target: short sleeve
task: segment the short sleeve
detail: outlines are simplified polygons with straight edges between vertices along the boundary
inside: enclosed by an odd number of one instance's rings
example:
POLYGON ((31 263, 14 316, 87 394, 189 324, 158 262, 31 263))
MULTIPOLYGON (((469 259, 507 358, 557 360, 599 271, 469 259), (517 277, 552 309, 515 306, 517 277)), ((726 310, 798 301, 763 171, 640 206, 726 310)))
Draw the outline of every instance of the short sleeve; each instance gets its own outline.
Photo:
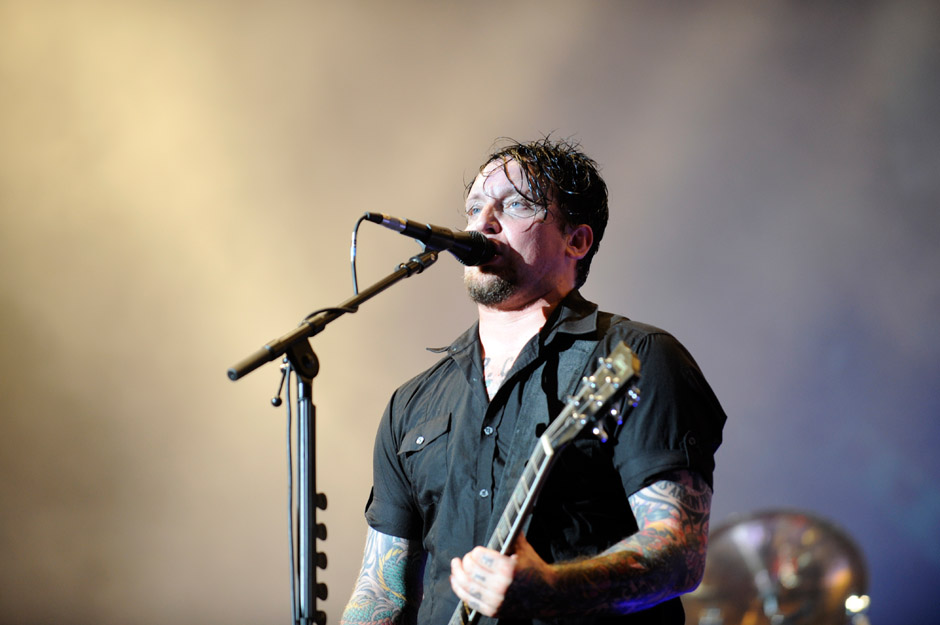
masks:
POLYGON ((614 463, 621 476, 625 491, 629 495, 652 483, 659 474, 672 470, 687 469, 700 474, 711 487, 713 482, 714 454, 721 442, 721 433, 726 417, 718 401, 691 355, 672 335, 662 330, 642 335, 632 347, 640 361, 640 402, 627 416, 614 441, 614 463))
POLYGON ((399 438, 394 433, 392 419, 395 396, 393 396, 385 410, 376 436, 373 455, 373 484, 365 512, 367 522, 374 529, 385 534, 410 539, 421 538, 421 523, 420 516, 414 506, 412 494, 404 467, 400 460, 399 449, 399 438))

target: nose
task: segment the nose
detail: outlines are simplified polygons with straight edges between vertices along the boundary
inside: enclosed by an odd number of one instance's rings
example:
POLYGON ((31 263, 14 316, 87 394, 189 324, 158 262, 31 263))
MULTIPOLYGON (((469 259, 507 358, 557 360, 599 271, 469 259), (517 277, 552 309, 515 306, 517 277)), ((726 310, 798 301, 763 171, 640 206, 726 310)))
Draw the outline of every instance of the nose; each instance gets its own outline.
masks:
POLYGON ((482 206, 479 213, 478 213, 468 221, 467 230, 473 230, 478 231, 484 234, 493 234, 498 233, 501 229, 501 225, 498 217, 498 213, 495 202, 489 202, 482 206))

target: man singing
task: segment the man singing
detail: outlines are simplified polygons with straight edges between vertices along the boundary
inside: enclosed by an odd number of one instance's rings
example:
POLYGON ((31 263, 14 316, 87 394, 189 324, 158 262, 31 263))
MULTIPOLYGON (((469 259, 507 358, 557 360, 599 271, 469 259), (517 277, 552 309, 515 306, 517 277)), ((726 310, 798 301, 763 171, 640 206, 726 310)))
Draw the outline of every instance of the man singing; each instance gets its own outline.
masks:
POLYGON ((379 426, 374 449, 373 486, 365 514, 369 527, 361 572, 341 622, 346 624, 411 623, 445 625, 460 603, 481 615, 480 623, 684 624, 680 595, 698 586, 705 562, 715 454, 726 416, 691 355, 672 335, 658 328, 602 311, 579 295, 605 230, 608 214, 607 188, 594 162, 568 141, 543 140, 506 146, 488 157, 467 190, 465 208, 468 229, 480 232, 493 243, 498 253, 487 263, 465 268, 464 283, 478 311, 478 321, 447 347, 441 360, 394 392, 379 426), (518 476, 547 424, 563 410, 566 397, 576 392, 581 379, 622 340, 641 360, 641 400, 605 443, 593 436, 582 436, 562 451, 522 532, 506 555, 485 547, 518 476))

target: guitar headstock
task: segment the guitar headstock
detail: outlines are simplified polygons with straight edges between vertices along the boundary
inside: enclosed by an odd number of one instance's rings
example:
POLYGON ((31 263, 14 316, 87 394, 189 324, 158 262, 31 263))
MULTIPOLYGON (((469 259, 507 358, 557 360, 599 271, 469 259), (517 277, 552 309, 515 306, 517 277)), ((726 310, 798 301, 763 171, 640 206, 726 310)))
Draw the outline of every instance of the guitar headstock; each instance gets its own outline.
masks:
POLYGON ((625 410, 636 406, 639 400, 639 388, 635 385, 640 375, 640 361, 622 340, 606 357, 598 359, 598 366, 592 375, 583 378, 577 394, 568 398, 565 410, 550 426, 543 436, 555 450, 574 439, 584 428, 590 426, 594 435, 606 442, 611 421, 616 425, 620 425, 625 415, 613 405, 626 394, 625 410))

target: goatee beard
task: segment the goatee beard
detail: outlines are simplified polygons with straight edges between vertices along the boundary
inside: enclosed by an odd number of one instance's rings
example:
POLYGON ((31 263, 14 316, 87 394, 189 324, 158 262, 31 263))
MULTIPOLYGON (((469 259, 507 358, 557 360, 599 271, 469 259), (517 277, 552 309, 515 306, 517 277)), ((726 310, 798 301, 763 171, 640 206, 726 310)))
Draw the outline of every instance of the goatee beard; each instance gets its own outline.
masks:
POLYGON ((514 283, 500 276, 491 274, 481 279, 475 279, 467 274, 464 279, 468 294, 473 302, 486 306, 494 306, 502 303, 506 301, 512 296, 516 289, 514 283))

